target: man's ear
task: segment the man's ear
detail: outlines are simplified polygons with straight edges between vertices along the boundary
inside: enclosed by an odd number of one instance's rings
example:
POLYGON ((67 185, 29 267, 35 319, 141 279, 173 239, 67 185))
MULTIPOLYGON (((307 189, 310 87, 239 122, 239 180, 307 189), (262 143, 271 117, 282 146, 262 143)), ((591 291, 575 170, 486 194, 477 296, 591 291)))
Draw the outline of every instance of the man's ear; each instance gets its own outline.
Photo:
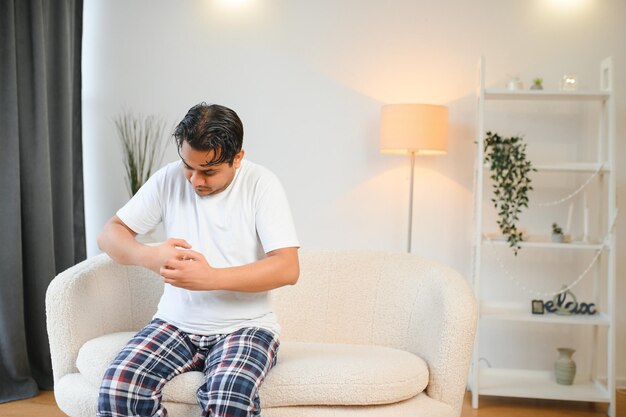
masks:
POLYGON ((245 152, 242 148, 242 150, 236 154, 233 161, 233 165, 235 168, 239 168, 241 164, 241 162, 244 156, 245 152))

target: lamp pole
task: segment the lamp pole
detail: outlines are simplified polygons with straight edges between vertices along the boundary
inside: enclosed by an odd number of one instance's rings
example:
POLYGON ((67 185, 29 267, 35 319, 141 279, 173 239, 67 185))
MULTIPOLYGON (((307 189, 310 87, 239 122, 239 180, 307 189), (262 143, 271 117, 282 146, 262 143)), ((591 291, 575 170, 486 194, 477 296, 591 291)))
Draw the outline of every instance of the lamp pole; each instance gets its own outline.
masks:
POLYGON ((416 151, 410 151, 410 163, 411 167, 410 174, 410 179, 409 202, 408 225, 407 253, 411 253, 412 233, 412 227, 413 205, 413 200, 414 178, 414 171, 416 151))

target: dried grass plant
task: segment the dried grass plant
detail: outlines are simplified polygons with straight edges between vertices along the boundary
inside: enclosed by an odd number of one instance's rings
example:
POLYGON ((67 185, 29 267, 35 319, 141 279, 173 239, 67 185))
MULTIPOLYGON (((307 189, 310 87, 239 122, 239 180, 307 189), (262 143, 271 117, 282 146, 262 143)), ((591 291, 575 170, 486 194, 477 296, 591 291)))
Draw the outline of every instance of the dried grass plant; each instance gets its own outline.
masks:
POLYGON ((123 150, 123 160, 126 172, 126 187, 132 197, 148 179, 161 165, 166 147, 168 137, 165 133, 166 123, 162 117, 155 115, 146 116, 125 111, 113 118, 123 150))

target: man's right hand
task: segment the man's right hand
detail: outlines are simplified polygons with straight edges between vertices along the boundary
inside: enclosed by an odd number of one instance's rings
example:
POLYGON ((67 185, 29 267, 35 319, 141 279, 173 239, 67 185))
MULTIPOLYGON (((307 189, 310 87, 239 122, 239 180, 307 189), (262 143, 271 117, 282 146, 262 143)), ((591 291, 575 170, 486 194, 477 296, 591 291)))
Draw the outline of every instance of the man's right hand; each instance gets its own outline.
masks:
POLYGON ((171 238, 158 245, 152 246, 146 246, 143 266, 155 272, 160 275, 160 270, 165 264, 169 260, 176 257, 180 250, 191 249, 192 247, 188 242, 183 239, 171 238))

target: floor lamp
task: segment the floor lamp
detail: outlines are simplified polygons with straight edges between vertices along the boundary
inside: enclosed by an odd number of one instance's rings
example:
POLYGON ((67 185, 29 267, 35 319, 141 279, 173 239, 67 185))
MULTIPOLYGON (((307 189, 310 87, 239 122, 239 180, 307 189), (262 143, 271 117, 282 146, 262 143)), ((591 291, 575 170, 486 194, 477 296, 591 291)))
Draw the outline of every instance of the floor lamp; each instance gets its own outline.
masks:
POLYGON ((408 234, 407 247, 407 252, 411 253, 413 204, 414 173, 415 159, 416 155, 441 155, 447 153, 448 110, 445 106, 424 104, 391 104, 382 107, 381 116, 380 151, 386 153, 409 155, 411 166, 409 200, 408 234))

